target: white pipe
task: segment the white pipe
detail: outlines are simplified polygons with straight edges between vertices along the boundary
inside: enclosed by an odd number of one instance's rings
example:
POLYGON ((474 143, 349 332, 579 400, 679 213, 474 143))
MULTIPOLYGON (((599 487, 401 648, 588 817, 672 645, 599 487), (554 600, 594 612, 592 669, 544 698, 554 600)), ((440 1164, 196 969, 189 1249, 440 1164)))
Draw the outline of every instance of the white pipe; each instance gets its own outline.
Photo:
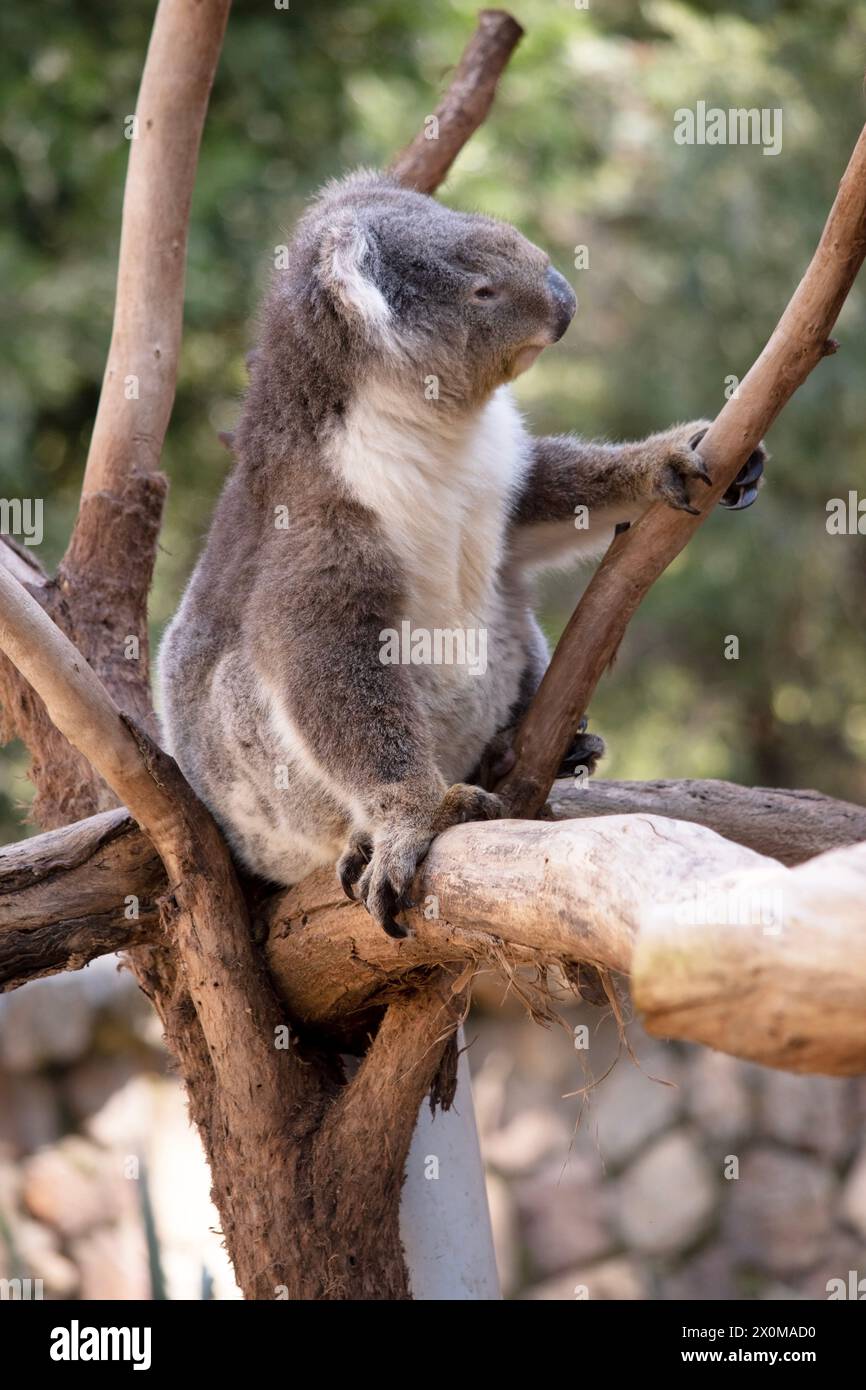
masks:
POLYGON ((458 1036, 459 1058, 456 1094, 451 1110, 431 1115, 428 1100, 423 1102, 410 1148, 401 1203, 400 1224, 413 1298, 419 1301, 489 1301, 501 1298, 469 1073, 461 1030, 458 1036))

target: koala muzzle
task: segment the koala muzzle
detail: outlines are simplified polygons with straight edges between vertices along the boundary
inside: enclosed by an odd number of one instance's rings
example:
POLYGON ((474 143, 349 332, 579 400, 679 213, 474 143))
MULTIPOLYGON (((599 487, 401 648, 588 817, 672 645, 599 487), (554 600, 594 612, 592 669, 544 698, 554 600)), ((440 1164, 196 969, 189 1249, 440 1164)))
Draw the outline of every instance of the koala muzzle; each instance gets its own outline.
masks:
POLYGON ((554 323, 554 341, 558 341, 563 336, 573 317, 577 306, 576 297, 570 285, 563 275, 550 266, 547 272, 547 285, 551 298, 555 316, 554 323))

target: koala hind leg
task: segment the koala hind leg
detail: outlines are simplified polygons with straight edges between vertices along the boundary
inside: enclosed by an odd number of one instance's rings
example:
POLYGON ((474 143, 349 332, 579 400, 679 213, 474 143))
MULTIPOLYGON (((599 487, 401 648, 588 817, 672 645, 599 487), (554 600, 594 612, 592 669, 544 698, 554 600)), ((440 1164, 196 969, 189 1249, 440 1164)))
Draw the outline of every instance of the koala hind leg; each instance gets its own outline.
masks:
POLYGON ((560 765, 557 777, 573 777, 579 768, 586 768, 589 775, 593 774, 600 759, 604 756, 605 748, 604 740, 600 736, 587 733, 587 720, 585 716, 580 722, 578 730, 570 747, 560 765))

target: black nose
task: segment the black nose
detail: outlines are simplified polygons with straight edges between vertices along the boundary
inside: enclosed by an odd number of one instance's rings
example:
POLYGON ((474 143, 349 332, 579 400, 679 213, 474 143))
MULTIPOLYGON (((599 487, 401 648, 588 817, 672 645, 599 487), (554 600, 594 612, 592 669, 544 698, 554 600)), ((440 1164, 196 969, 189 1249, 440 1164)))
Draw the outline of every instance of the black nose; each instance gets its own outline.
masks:
POLYGON ((555 341, 559 340, 563 335, 568 327, 575 313, 577 305, 575 294, 565 277, 552 267, 547 270, 547 287, 551 296, 555 317, 554 323, 555 341))

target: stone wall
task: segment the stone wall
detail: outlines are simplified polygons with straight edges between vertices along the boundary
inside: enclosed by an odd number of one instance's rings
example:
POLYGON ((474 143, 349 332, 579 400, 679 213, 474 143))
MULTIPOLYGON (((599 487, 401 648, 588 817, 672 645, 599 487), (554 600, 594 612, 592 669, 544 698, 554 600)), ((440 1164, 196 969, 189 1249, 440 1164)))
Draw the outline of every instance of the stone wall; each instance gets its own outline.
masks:
POLYGON ((589 1048, 576 1052, 567 1028, 544 1030, 513 1011, 507 1019, 487 1011, 467 1027, 476 1098, 501 1273, 506 1296, 533 1299, 613 1298, 618 1299, 826 1299, 828 1281, 856 1271, 866 1298, 866 1080, 798 1077, 753 1066, 703 1048, 655 1042, 632 1023, 626 1034, 633 1058, 621 1044, 613 1021, 587 1006, 565 1014, 569 1028, 588 1024, 589 1048))
MULTIPOLYGON (((794 1077, 749 1066, 705 1049, 655 1043, 632 1024, 627 1031, 631 1057, 611 1019, 590 1008, 563 1011, 563 1027, 534 1025, 510 994, 503 1003, 486 988, 466 1027, 500 1268, 506 1297, 526 1299, 826 1298, 828 1279, 866 1278, 866 1082, 794 1077)), ((207 1170, 177 1081, 167 1066, 154 1014, 129 975, 106 960, 79 974, 49 979, 0 999, 0 1278, 41 1278, 45 1298, 238 1297, 218 1233, 218 1218, 209 1201, 207 1170)))

